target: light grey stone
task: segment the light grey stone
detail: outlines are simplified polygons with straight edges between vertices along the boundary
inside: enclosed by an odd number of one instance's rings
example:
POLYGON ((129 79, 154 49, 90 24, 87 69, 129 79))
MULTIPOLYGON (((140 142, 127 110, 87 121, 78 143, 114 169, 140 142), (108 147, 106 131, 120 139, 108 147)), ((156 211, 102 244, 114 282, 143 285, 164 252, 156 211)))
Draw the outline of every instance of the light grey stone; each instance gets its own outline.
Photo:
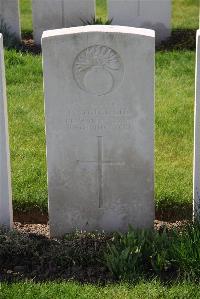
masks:
POLYGON ((75 229, 91 231, 97 230, 114 231, 126 231, 129 224, 141 228, 148 228, 153 226, 154 214, 154 66, 155 36, 152 30, 118 26, 85 26, 44 32, 42 40, 45 98, 48 175, 49 208, 50 230, 51 236, 60 236, 75 229))
POLYGON ((3 38, 0 33, 0 225, 8 227, 12 227, 13 218, 12 213, 12 204, 11 185, 10 164, 9 143, 8 130, 7 107, 6 91, 5 76, 4 62, 3 51, 3 38))
POLYGON ((19 0, 0 0, 0 21, 4 21, 2 22, 5 23, 7 27, 10 32, 15 34, 15 36, 19 39, 21 39, 21 32, 20 19, 19 4, 19 0))
POLYGON ((193 176, 193 202, 194 214, 194 218, 200 220, 200 130, 199 126, 200 122, 200 30, 198 30, 197 33, 196 37, 197 43, 196 42, 197 47, 196 52, 196 76, 195 80, 196 84, 195 89, 196 87, 195 98, 195 114, 194 135, 194 155, 193 176))
POLYGON ((108 10, 109 18, 113 19, 112 24, 117 25, 129 26, 147 28, 156 30, 156 40, 158 43, 162 40, 166 40, 170 36, 171 32, 171 0, 108 0, 108 10))
POLYGON ((34 39, 37 44, 41 44, 41 38, 43 31, 51 29, 55 29, 76 26, 83 25, 83 21, 90 20, 95 14, 95 0, 32 0, 33 25, 33 29, 34 39))

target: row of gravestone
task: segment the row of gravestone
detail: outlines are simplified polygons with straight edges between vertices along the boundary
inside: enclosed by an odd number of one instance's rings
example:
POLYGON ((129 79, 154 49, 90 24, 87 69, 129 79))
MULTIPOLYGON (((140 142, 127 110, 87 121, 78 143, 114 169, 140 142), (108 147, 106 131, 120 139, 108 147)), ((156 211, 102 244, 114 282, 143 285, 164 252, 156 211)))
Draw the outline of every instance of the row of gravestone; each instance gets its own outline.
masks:
MULTIPOLYGON (((44 81, 46 126, 49 208, 50 230, 51 236, 59 236, 77 229, 84 230, 126 231, 129 225, 142 228, 152 227, 154 219, 154 72, 155 38, 154 31, 146 29, 118 26, 84 26, 43 32, 42 42, 44 81)), ((8 130, 2 36, 0 40, 0 187, 0 223, 8 226, 12 226, 12 209, 9 160, 8 130)), ((198 215, 200 199, 200 53, 200 30, 197 34, 198 45, 197 51, 196 102, 194 178, 194 212, 198 215)))
MULTIPOLYGON (((169 37, 171 30, 171 0, 108 0, 108 15, 113 25, 118 25, 139 27, 152 29, 156 30, 158 42, 169 37)), ((41 40, 42 32, 46 30, 68 27, 79 26, 83 25, 84 23, 92 20, 92 18, 95 14, 95 0, 32 0, 33 26, 34 39, 37 44, 40 44, 41 40)), ((0 0, 0 17, 10 29, 19 39, 21 36, 19 10, 19 0, 0 0)))

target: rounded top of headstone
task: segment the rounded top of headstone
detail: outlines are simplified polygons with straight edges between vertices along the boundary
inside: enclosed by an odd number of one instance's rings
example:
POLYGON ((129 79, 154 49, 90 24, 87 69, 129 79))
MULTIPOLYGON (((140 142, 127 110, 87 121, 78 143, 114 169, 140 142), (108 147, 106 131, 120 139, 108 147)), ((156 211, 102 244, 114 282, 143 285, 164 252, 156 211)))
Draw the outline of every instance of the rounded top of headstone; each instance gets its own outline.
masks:
POLYGON ((99 32, 106 33, 114 33, 131 34, 144 36, 148 37, 155 38, 155 31, 153 30, 141 28, 132 27, 124 26, 103 25, 89 25, 87 26, 83 26, 66 28, 53 30, 48 30, 43 32, 42 39, 46 38, 55 37, 53 36, 71 35, 81 33, 99 32))

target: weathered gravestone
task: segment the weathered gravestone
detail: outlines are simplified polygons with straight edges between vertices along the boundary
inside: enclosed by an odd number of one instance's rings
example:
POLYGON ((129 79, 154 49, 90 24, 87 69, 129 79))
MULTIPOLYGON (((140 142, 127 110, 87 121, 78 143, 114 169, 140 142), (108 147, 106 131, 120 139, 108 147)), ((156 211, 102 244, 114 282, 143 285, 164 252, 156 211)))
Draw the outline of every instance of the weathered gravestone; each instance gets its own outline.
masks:
POLYGON ((4 61, 3 54, 3 38, 0 33, 0 224, 8 227, 12 227, 12 209, 11 188, 10 165, 8 133, 7 105, 6 95, 5 76, 4 61))
POLYGON ((19 0, 0 0, 0 25, 4 27, 6 26, 6 29, 11 33, 15 34, 15 36, 19 39, 21 39, 21 34, 20 19, 19 4, 19 0))
POLYGON ((193 195, 194 203, 193 201, 194 211, 194 218, 200 220, 200 30, 198 30, 197 33, 196 39, 197 39, 196 60, 196 83, 195 104, 195 122, 194 143, 194 164, 193 183, 193 195))
POLYGON ((156 31, 156 38, 157 42, 167 39, 170 35, 171 31, 171 0, 108 0, 108 13, 113 25, 118 25, 139 27, 153 29, 156 31))
POLYGON ((87 230, 126 231, 129 224, 141 228, 152 227, 154 218, 154 58, 155 38, 152 30, 113 26, 86 26, 76 28, 56 30, 44 32, 42 42, 44 74, 46 126, 48 177, 50 230, 52 236, 58 236, 76 229, 87 230))
POLYGON ((34 39, 37 44, 41 44, 41 38, 43 31, 51 29, 55 29, 83 25, 83 21, 90 20, 95 14, 95 0, 32 0, 33 25, 33 29, 34 39))

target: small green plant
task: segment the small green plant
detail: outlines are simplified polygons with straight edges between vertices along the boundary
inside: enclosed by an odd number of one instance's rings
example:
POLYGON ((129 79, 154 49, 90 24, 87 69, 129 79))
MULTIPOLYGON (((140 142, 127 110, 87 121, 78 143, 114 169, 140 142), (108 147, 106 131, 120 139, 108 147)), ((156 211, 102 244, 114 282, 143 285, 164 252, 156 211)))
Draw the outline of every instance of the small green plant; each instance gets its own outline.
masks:
MULTIPOLYGON (((162 233, 157 232, 159 231, 154 231, 152 234, 151 240, 150 251, 151 252, 150 259, 150 264, 154 272, 159 275, 168 271, 171 267, 170 255, 171 241, 170 235, 165 228, 162 233)), ((147 259, 149 255, 150 254, 147 254, 147 259)))
POLYGON ((104 260, 107 267, 115 278, 122 280, 135 280, 142 275, 148 276, 153 274, 160 277, 170 274, 188 279, 192 279, 199 280, 200 276, 200 224, 198 223, 187 225, 183 231, 179 231, 175 229, 168 231, 165 228, 162 232, 148 230, 146 231, 129 229, 128 233, 124 234, 116 234, 111 244, 108 244, 107 251, 104 256, 104 260))
POLYGON ((14 33, 12 33, 7 25, 3 19, 1 19, 0 22, 0 32, 3 36, 4 44, 5 47, 9 49, 12 48, 17 48, 19 45, 19 41, 14 33))
POLYGON ((93 17, 90 18, 92 19, 86 20, 81 19, 81 20, 84 26, 85 25, 111 25, 112 23, 112 19, 103 20, 100 16, 100 18, 96 18, 95 16, 93 17))
POLYGON ((122 280, 136 280, 141 274, 144 270, 144 250, 148 252, 149 248, 148 247, 147 237, 148 233, 147 231, 143 231, 133 230, 131 227, 128 232, 129 233, 124 234, 116 233, 113 238, 112 244, 108 244, 108 250, 104 256, 106 265, 115 278, 122 280))
POLYGON ((185 276, 185 278, 193 278, 195 279, 200 277, 200 223, 196 222, 198 223, 188 225, 183 232, 181 232, 177 238, 177 233, 173 239, 172 245, 171 247, 170 254, 173 260, 173 262, 181 276, 185 276))

